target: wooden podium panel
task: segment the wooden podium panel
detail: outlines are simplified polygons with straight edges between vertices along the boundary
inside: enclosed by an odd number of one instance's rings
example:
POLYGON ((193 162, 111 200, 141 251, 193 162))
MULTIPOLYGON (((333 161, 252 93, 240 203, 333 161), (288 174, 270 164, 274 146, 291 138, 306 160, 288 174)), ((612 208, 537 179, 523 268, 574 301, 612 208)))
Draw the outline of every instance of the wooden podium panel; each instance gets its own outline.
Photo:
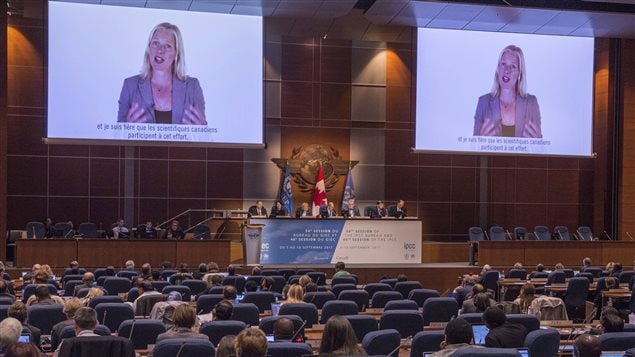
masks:
POLYGON ((230 246, 231 240, 183 240, 176 243, 176 257, 173 263, 176 266, 182 263, 187 263, 191 270, 195 269, 199 264, 203 262, 207 263, 214 260, 221 268, 230 264, 230 246))
POLYGON ((144 263, 149 262, 151 266, 156 267, 162 262, 167 260, 176 265, 175 254, 177 241, 171 240, 139 240, 135 239, 131 240, 125 239, 116 240, 98 239, 83 239, 78 241, 78 248, 77 259, 82 266, 101 267, 112 265, 118 268, 123 266, 127 260, 133 260, 139 266, 144 263))
POLYGON ((71 261, 76 260, 77 252, 77 244, 75 239, 20 239, 16 241, 16 254, 14 266, 19 267, 29 268, 34 264, 49 264, 52 268, 61 267, 68 267, 71 261))
POLYGON ((231 255, 230 240, 170 240, 126 239, 112 240, 106 239, 21 239, 16 242, 16 267, 28 268, 37 263, 48 264, 52 267, 67 267, 71 261, 78 260, 83 267, 90 268, 104 267, 111 265, 119 268, 123 266, 127 260, 134 260, 138 266, 147 262, 157 268, 162 261, 169 261, 175 266, 183 262, 194 268, 200 263, 214 261, 223 267, 229 265, 231 255))
POLYGON ((484 264, 509 266, 517 262, 530 266, 541 263, 551 267, 559 262, 568 267, 575 269, 581 266, 583 257, 590 257, 594 266, 602 266, 611 261, 616 262, 621 262, 625 265, 631 265, 635 248, 635 241, 483 241, 478 242, 479 252, 479 266, 484 264))

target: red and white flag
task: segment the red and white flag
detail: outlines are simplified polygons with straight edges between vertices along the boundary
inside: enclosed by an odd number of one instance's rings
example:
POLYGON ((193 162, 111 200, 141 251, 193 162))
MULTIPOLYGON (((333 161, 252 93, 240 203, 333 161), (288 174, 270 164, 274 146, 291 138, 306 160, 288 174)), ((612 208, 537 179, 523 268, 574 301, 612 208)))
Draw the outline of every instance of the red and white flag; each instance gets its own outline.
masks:
POLYGON ((319 212, 320 206, 327 205, 327 195, 323 175, 323 171, 320 165, 317 175, 315 189, 313 197, 312 214, 314 216, 319 216, 319 212))

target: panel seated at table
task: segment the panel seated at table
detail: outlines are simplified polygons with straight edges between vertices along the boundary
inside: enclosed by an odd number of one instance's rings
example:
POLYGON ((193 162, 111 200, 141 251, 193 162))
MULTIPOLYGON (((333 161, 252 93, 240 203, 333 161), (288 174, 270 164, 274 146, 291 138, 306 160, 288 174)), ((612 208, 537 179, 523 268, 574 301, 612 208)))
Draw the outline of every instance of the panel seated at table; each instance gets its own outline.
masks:
POLYGON ((560 263, 575 270, 582 265, 582 258, 590 257, 594 266, 603 266, 610 261, 621 262, 627 266, 633 259, 632 253, 635 248, 635 241, 479 241, 478 246, 478 257, 479 265, 488 264, 499 266, 508 266, 518 262, 531 266, 540 263, 550 266, 560 263))
POLYGON ((76 260, 77 252, 76 239, 20 239, 16 241, 16 256, 14 266, 19 267, 26 267, 30 268, 33 264, 47 264, 54 268, 57 267, 68 266, 71 261, 76 260))

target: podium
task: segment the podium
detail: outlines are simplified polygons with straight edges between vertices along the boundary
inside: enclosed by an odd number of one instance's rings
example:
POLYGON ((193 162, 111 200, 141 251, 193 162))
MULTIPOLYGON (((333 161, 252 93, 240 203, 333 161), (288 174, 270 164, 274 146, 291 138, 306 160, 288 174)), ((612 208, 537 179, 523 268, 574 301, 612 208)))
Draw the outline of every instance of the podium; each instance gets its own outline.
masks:
POLYGON ((241 228, 242 232, 243 261, 243 266, 256 266, 260 265, 260 260, 262 240, 262 233, 264 224, 243 224, 241 228))

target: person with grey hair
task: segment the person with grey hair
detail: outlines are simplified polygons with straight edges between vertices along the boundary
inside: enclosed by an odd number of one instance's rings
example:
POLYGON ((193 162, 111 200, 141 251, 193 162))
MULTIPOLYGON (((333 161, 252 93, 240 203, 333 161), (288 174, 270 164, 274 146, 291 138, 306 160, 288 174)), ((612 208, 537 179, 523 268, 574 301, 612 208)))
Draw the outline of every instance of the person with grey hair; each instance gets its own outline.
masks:
POLYGON ((0 355, 3 354, 7 347, 17 342, 21 334, 22 330, 22 326, 21 322, 16 319, 11 317, 8 317, 0 322, 0 355))
MULTIPOLYGON (((96 311, 92 308, 88 307, 81 307, 76 311, 73 319, 73 323, 76 335, 77 337, 100 336, 96 334, 95 335, 94 330, 98 323, 96 311)), ((60 351, 64 343, 63 339, 54 353, 54 357, 58 357, 60 351)))
POLYGON ((135 267, 135 262, 132 260, 127 260, 125 263, 125 269, 123 270, 130 271, 134 271, 135 267))

